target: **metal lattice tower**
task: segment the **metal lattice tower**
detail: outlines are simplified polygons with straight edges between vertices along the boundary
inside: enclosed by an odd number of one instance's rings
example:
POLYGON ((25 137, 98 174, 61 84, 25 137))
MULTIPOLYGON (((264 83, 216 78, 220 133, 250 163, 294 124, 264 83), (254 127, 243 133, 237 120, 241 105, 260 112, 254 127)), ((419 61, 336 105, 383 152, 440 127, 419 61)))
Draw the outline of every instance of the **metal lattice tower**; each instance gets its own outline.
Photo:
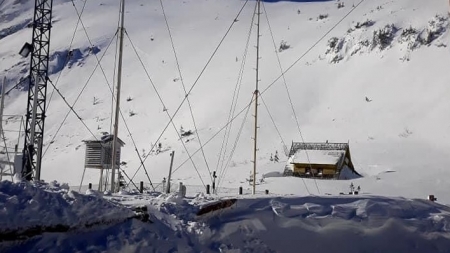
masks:
POLYGON ((44 131, 44 123, 45 119, 48 72, 50 41, 50 35, 52 23, 52 8, 53 0, 35 0, 32 40, 32 48, 30 64, 29 86, 25 126, 25 138, 23 154, 23 165, 22 176, 27 180, 40 180, 40 172, 42 152, 42 147, 44 131))

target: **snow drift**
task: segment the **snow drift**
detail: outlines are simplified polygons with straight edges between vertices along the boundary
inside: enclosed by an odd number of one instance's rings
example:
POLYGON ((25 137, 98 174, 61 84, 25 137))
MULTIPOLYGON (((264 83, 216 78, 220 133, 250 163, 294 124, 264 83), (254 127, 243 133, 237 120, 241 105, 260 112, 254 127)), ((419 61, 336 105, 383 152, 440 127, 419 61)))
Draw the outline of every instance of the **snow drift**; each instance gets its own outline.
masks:
POLYGON ((32 184, 27 182, 15 183, 3 180, 0 184, 0 233, 4 233, 13 231, 20 232, 35 227, 41 227, 64 226, 75 227, 82 226, 99 222, 106 222, 124 219, 135 216, 134 212, 129 209, 122 206, 116 205, 100 197, 92 195, 84 195, 68 190, 68 187, 62 187, 58 184, 52 184, 38 183, 32 184))
POLYGON ((268 196, 261 198, 241 197, 232 206, 199 216, 197 214, 201 208, 222 200, 201 194, 194 197, 184 198, 177 194, 141 195, 118 195, 106 196, 108 200, 92 196, 83 196, 63 189, 55 184, 34 186, 29 184, 4 182, 0 184, 0 224, 3 231, 28 227, 41 224, 68 224, 72 225, 100 220, 129 217, 133 214, 128 207, 147 205, 152 223, 128 219, 118 223, 102 225, 77 231, 45 233, 37 237, 25 239, 19 242, 2 242, 0 246, 9 252, 26 252, 56 251, 61 252, 94 251, 123 252, 127 251, 142 252, 259 252, 318 252, 357 253, 366 251, 375 252, 447 252, 450 245, 450 208, 427 200, 416 200, 370 196, 310 197, 288 197, 268 196))

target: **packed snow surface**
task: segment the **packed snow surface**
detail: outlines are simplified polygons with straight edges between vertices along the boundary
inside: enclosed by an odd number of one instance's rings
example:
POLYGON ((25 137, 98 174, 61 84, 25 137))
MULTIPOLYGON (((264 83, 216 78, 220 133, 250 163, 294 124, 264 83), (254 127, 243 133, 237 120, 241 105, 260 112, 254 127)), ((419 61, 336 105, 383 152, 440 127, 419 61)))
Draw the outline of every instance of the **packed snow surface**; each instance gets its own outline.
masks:
POLYGON ((98 222, 104 222, 123 219, 133 216, 133 212, 125 207, 116 205, 98 196, 92 195, 85 195, 69 190, 68 186, 62 186, 57 183, 46 184, 42 183, 31 184, 26 182, 14 183, 7 181, 2 181, 0 184, 0 233, 11 231, 22 231, 34 227, 51 227, 57 225, 64 225, 74 227, 88 225, 98 222))
MULTIPOLYGON (((257 181, 266 173, 282 172, 291 141, 322 142, 348 142, 355 170, 365 177, 354 182, 374 194, 422 198, 434 193, 442 203, 450 203, 448 192, 450 172, 445 165, 450 163, 448 154, 450 121, 448 114, 450 73, 447 69, 450 50, 448 43, 448 1, 444 0, 373 0, 360 2, 343 0, 337 1, 263 1, 260 35, 260 83, 261 99, 259 109, 257 168, 257 181), (269 159, 277 150, 281 162, 270 166, 269 159), (288 70, 282 78, 278 57, 283 71, 288 70)), ((123 116, 119 124, 119 136, 126 144, 122 150, 123 170, 135 180, 149 183, 146 170, 153 183, 158 184, 167 178, 170 161, 169 150, 175 150, 173 183, 201 186, 212 183, 212 170, 217 172, 218 186, 236 189, 245 185, 252 167, 253 108, 246 115, 246 108, 254 92, 255 43, 255 25, 247 44, 256 1, 218 0, 179 1, 165 0, 163 4, 173 41, 172 45, 160 2, 137 0, 126 3, 123 77, 121 109, 123 116), (174 125, 167 124, 191 87, 192 91, 173 119, 174 125), (232 23, 232 27, 204 71, 203 69, 232 23), (192 135, 180 136, 181 128, 192 135), (160 150, 150 149, 159 143, 163 146, 160 150), (234 118, 233 123, 225 127, 229 118, 234 118), (205 145, 204 151, 199 150, 200 144, 205 145), (178 64, 173 49, 177 52, 178 64)), ((111 133, 111 92, 115 79, 116 37, 119 0, 105 2, 54 0, 49 79, 58 87, 63 98, 48 84, 49 99, 45 130, 42 178, 48 181, 56 180, 75 185, 99 182, 99 170, 83 169, 85 149, 82 141, 93 138, 87 128, 97 136, 105 132, 111 133), (71 112, 64 99, 73 107, 80 119, 71 112)), ((4 0, 0 6, 0 76, 6 76, 8 89, 27 76, 29 60, 16 54, 25 41, 30 41, 33 4, 28 1, 4 0)), ((5 115, 25 115, 27 87, 26 81, 7 95, 5 115)), ((286 193, 307 194, 336 193, 346 191, 350 182, 325 181, 317 183, 305 180, 310 190, 304 188, 286 193)), ((15 133, 21 124, 15 117, 9 116, 4 124, 7 150, 24 141, 15 133)), ((268 182, 257 186, 258 191, 281 188, 268 182)), ((276 180, 276 184, 291 185, 283 180, 276 180)), ((281 194, 289 190, 275 191, 281 194)), ((305 184, 299 180, 295 185, 305 184)))
MULTIPOLYGON (((256 197, 250 196, 240 196, 234 205, 198 216, 197 212, 201 209, 227 199, 208 196, 201 193, 185 199, 178 194, 115 194, 104 198, 80 197, 85 199, 83 212, 77 212, 78 206, 74 205, 67 207, 60 203, 42 206, 38 209, 30 205, 18 205, 13 197, 37 199, 41 196, 50 194, 56 198, 63 198, 66 193, 52 191, 23 183, 16 184, 2 183, 2 189, 10 194, 10 198, 1 198, 1 205, 20 207, 21 212, 32 218, 31 212, 38 210, 35 216, 42 217, 46 214, 53 214, 44 219, 57 223, 67 223, 67 219, 77 217, 82 221, 88 219, 109 219, 111 212, 123 211, 122 217, 126 217, 128 208, 132 206, 147 206, 151 223, 142 222, 137 220, 127 220, 111 225, 105 224, 66 233, 45 233, 27 240, 11 242, 0 242, 3 252, 150 252, 297 252, 334 252, 338 253, 383 252, 449 252, 450 244, 450 208, 427 200, 417 200, 371 196, 332 196, 324 197, 314 196, 298 197, 269 195, 256 197), (96 213, 99 203, 110 206, 96 213), (54 210, 63 208, 59 218, 54 210), (124 205, 120 209, 117 205, 124 205)), ((7 221, 12 217, 2 212, 0 217, 1 227, 15 229, 17 222, 13 223, 7 221)))

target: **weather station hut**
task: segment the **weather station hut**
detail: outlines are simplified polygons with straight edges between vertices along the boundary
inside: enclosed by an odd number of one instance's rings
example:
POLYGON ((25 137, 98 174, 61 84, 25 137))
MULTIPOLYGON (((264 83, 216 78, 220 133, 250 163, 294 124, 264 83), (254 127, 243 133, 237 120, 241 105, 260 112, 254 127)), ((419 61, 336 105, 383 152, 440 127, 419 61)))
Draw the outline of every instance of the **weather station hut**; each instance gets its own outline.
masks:
MULTIPOLYGON (((96 169, 100 170, 100 175, 99 190, 106 190, 101 187, 107 182, 107 178, 103 172, 112 168, 111 164, 112 156, 113 143, 114 135, 103 135, 101 138, 92 140, 86 140, 82 141, 86 144, 85 159, 85 168, 90 169, 96 169)), ((125 144, 121 139, 117 138, 117 149, 115 167, 118 168, 120 164, 120 159, 121 149, 125 144)))
POLYGON ((355 169, 351 159, 349 145, 348 143, 315 143, 293 142, 290 150, 288 162, 285 173, 298 177, 326 179, 353 179, 361 176, 355 169))

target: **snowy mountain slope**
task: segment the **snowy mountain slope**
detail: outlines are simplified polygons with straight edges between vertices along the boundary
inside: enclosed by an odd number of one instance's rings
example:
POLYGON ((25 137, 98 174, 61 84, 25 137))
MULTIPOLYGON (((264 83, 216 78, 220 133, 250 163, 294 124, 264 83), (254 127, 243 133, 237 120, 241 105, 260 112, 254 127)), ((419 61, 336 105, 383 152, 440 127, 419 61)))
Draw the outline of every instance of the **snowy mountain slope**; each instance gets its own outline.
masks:
MULTIPOLYGON (((287 72, 285 76, 305 141, 349 142, 356 169, 365 176, 356 183, 369 193, 421 198, 432 193, 447 204, 450 200, 445 194, 450 184, 444 180, 449 174, 446 168, 450 120, 447 114, 450 73, 445 69, 450 50, 448 46, 448 20, 444 21, 445 30, 431 43, 410 51, 400 42, 402 31, 410 27, 425 31, 436 15, 447 18, 448 2, 435 0, 431 2, 398 0, 392 1, 373 0, 363 2, 302 59, 287 72), (344 59, 332 64, 327 53, 329 38, 344 38, 348 46, 373 37, 373 32, 392 24, 398 29, 389 46, 382 50, 378 48, 364 50, 352 55, 352 50, 338 52, 344 59), (370 19, 373 25, 348 34, 349 28, 370 19)), ((126 4, 126 29, 165 105, 160 102, 128 39, 125 43, 124 76, 122 111, 141 155, 147 154, 168 121, 164 106, 172 115, 185 96, 159 2, 134 1, 126 4)), ((73 103, 96 66, 97 59, 105 55, 100 64, 111 86, 114 78, 114 42, 108 46, 115 33, 118 19, 118 1, 87 2, 82 18, 90 40, 79 23, 72 47, 77 52, 70 65, 63 65, 77 20, 77 14, 69 1, 55 1, 54 24, 52 35, 52 82, 58 80, 57 70, 63 70, 57 85, 69 103, 73 103)), ((283 39, 291 47, 279 53, 282 68, 286 69, 359 2, 343 0, 344 8, 338 8, 335 1, 264 2, 261 29, 261 90, 266 89, 280 74, 271 35, 265 19, 268 15, 277 48, 283 39)), ((198 129, 194 138, 185 144, 191 154, 199 148, 198 136, 204 144, 225 125, 242 60, 255 2, 249 2, 189 96, 198 129)), ((164 5, 175 46, 186 90, 190 88, 244 2, 207 0, 201 1, 165 1, 164 5)), ((75 185, 79 184, 83 172, 84 150, 82 140, 93 138, 72 113, 54 139, 54 143, 50 143, 68 110, 62 99, 54 93, 47 114, 45 147, 49 147, 44 157, 42 176, 47 180, 57 179, 75 185)), ((32 16, 30 3, 6 0, 0 8, 0 34, 14 26, 18 30, 0 39, 0 71, 8 77, 10 87, 26 75, 27 61, 16 54, 23 42, 30 40, 31 29, 20 27, 32 16)), ((102 131, 110 132, 111 94, 101 69, 97 68, 74 108, 91 130, 100 135, 102 131)), ((262 95, 287 146, 292 141, 301 141, 282 81, 280 79, 262 95)), ((244 184, 252 165, 251 157, 253 122, 251 109, 222 184, 227 187, 237 187, 244 184)), ((260 108, 259 159, 262 171, 283 170, 283 164, 269 164, 269 156, 277 150, 281 155, 284 147, 262 102, 260 108)), ((253 32, 236 112, 240 111, 250 100, 254 89, 255 41, 253 32)), ((260 189, 272 189, 278 193, 308 194, 300 179, 278 179, 267 179, 260 189)), ((160 182, 167 174, 170 158, 166 152, 158 155, 151 154, 145 164, 153 181, 160 182)), ((119 135, 126 143, 121 159, 127 163, 125 171, 132 176, 139 165, 135 149, 122 121, 119 135)), ((173 127, 169 127, 160 140, 164 148, 176 150, 175 169, 188 158, 173 127)), ((210 170, 224 171, 217 164, 223 136, 223 132, 206 145, 205 154, 210 170)), ((23 114, 25 110, 26 92, 15 90, 7 98, 6 114, 23 114)), ((193 185, 202 184, 190 161, 174 173, 174 180, 193 185)), ((174 120, 175 129, 195 130, 186 102, 174 120)), ((347 191, 348 182, 318 181, 320 191, 334 194, 347 191)), ((211 183, 204 158, 199 151, 193 159, 205 183, 211 183)), ((227 154, 231 151, 243 117, 242 113, 234 123, 227 154)), ((85 182, 98 182, 98 171, 87 171, 85 182)), ((314 181, 305 180, 311 193, 317 194, 314 181)), ((138 180, 147 180, 142 168, 137 175, 138 180)), ((74 1, 79 13, 84 2, 74 1)))

